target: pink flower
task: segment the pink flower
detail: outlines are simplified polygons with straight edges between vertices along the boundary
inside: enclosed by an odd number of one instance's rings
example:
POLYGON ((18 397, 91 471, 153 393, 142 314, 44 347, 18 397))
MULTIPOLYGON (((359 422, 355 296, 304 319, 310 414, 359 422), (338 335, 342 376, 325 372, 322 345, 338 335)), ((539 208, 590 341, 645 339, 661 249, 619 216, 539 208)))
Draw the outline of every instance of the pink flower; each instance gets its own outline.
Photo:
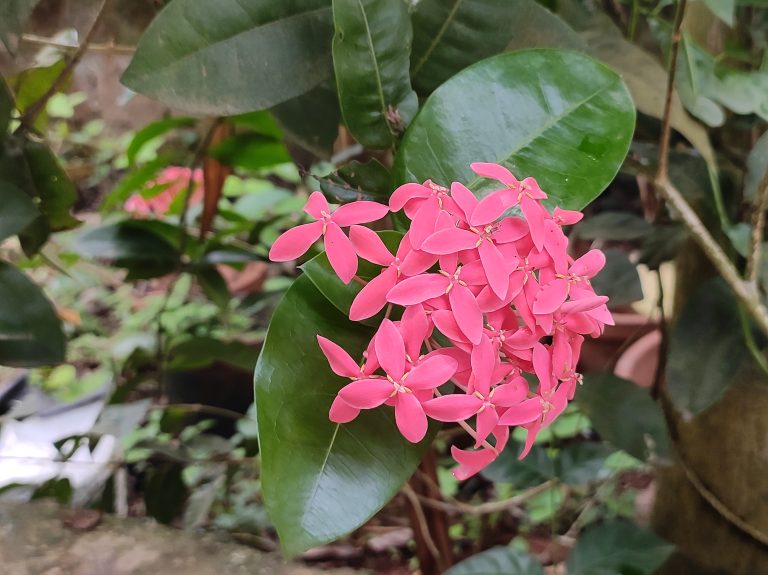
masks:
POLYGON ((455 203, 449 194, 447 189, 428 180, 422 184, 408 183, 397 188, 390 197, 390 209, 394 212, 404 209, 407 215, 412 221, 410 232, 412 246, 416 249, 420 249, 425 239, 434 232, 436 223, 441 213, 452 212, 456 210, 455 203))
POLYGON ((358 201, 343 205, 332 212, 327 201, 320 192, 312 192, 303 210, 317 221, 300 225, 286 231, 275 241, 270 250, 269 257, 274 261, 288 261, 296 259, 302 255, 322 236, 330 264, 339 277, 345 284, 349 283, 357 271, 357 256, 351 241, 340 228, 375 221, 385 216, 389 211, 387 206, 367 201, 358 201))
POLYGON ((421 441, 427 430, 427 419, 421 403, 415 392, 423 390, 431 390, 444 384, 453 376, 457 367, 456 361, 446 356, 434 356, 425 360, 407 372, 405 344, 402 336, 396 326, 390 320, 384 319, 375 337, 375 348, 378 361, 385 375, 356 379, 339 391, 339 397, 348 405, 356 409, 370 409, 380 406, 390 399, 394 400, 395 416, 397 427, 406 439, 414 443, 421 441))
POLYGON ((151 215, 161 216, 167 213, 173 202, 179 194, 186 193, 191 180, 194 186, 190 200, 190 205, 198 204, 202 201, 204 193, 203 184, 203 174, 201 169, 192 170, 185 167, 171 166, 166 168, 153 180, 146 185, 147 193, 155 193, 146 199, 142 194, 136 193, 128 198, 123 207, 127 212, 140 217, 147 217, 151 215), (160 192, 154 192, 153 188, 160 188, 160 192))

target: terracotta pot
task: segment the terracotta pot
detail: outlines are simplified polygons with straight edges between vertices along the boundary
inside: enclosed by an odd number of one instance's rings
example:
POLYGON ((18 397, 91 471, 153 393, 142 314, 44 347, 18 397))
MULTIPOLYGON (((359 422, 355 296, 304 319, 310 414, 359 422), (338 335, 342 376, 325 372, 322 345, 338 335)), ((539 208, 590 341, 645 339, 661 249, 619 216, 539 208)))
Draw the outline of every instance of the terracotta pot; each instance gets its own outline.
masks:
POLYGON ((612 310, 615 326, 606 326, 605 333, 598 339, 587 338, 584 343, 580 360, 580 368, 582 372, 603 372, 612 368, 630 344, 645 335, 657 329, 657 321, 634 312, 629 308, 624 308, 620 311, 612 310))
POLYGON ((613 372, 618 376, 631 381, 642 387, 647 388, 651 387, 654 381, 658 365, 659 353, 659 347, 661 343, 661 333, 657 328, 642 336, 626 348, 617 361, 613 372))

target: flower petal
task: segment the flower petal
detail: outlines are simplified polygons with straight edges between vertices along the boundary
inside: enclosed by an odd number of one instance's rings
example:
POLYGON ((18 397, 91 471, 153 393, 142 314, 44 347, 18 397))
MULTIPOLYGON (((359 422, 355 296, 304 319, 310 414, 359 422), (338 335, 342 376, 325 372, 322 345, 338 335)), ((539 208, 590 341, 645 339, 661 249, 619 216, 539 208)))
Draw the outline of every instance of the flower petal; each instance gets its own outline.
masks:
POLYGON ((496 225, 496 230, 493 235, 494 239, 497 243, 508 243, 520 240, 530 233, 529 227, 525 220, 516 216, 511 216, 504 219, 496 225))
POLYGON ((495 222, 506 210, 510 206, 509 195, 501 191, 495 191, 484 197, 476 206, 470 217, 469 224, 478 227, 495 222))
POLYGON ((548 393, 552 390, 555 384, 553 374, 551 353, 547 347, 540 343, 536 343, 533 348, 533 364, 536 375, 539 381, 538 393, 541 395, 548 393))
POLYGON ((423 201, 413 217, 409 232, 410 240, 411 244, 414 249, 421 249, 425 240, 434 233, 436 224, 440 211, 439 204, 436 198, 431 197, 423 201))
POLYGON ((389 208, 385 205, 370 201, 356 201, 340 206, 331 216, 331 220, 341 227, 346 227, 355 224, 369 223, 380 219, 389 213, 389 208))
POLYGON ((416 390, 425 389, 432 389, 444 384, 455 374, 458 364, 456 360, 446 355, 434 355, 427 358, 409 372, 403 382, 408 388, 416 390))
POLYGON ((568 210, 563 209, 559 207, 555 207, 553 214, 554 219, 558 224, 562 226, 567 225, 572 225, 579 222, 583 217, 583 213, 578 211, 568 210))
POLYGON ((349 237, 358 255, 368 261, 383 266, 387 266, 393 262, 394 257, 384 244, 378 234, 369 228, 358 225, 352 225, 349 231, 349 237))
POLYGON ((328 215, 331 211, 328 203, 322 192, 316 191, 309 195, 308 200, 303 209, 308 214, 320 221, 323 217, 322 213, 324 212, 328 215))
POLYGON ((551 282, 542 286, 537 295, 532 308, 534 314, 550 314, 557 310, 566 300, 568 294, 569 282, 565 279, 556 279, 551 282))
POLYGON ((475 396, 459 393, 439 397, 429 400, 423 404, 424 411, 429 417, 438 421, 447 422, 456 422, 465 420, 475 414, 483 404, 482 400, 475 396))
POLYGON ((359 409, 369 409, 377 407, 384 403, 392 394, 394 390, 392 383, 385 379, 362 379, 354 381, 342 388, 339 392, 339 397, 350 406, 359 409))
POLYGON ((510 407, 520 403, 526 399, 529 389, 527 382, 523 377, 519 376, 508 383, 500 385, 493 389, 492 400, 494 404, 503 407, 510 407))
POLYGON ((359 365, 354 360, 344 349, 332 341, 322 336, 317 335, 317 340, 321 350, 327 359, 333 372, 343 377, 354 378, 358 377, 361 372, 359 365))
POLYGON ((302 255, 319 239, 322 234, 323 224, 319 221, 297 226, 288 230, 278 237, 273 244, 268 255, 271 261, 288 261, 296 259, 302 255))
POLYGON ((467 341, 466 337, 459 327, 452 312, 448 310, 437 310, 432 313, 431 316, 433 322, 438 330, 446 337, 454 342, 459 341, 463 342, 467 341))
POLYGON ((473 391, 478 391, 482 396, 487 396, 493 383, 492 378, 493 372, 498 359, 498 355, 493 345, 487 336, 483 334, 479 343, 473 347, 471 355, 471 363, 474 376, 474 384, 473 391))
POLYGON ((451 186, 451 196, 461 210, 462 214, 454 214, 460 217, 466 222, 469 223, 472 214, 479 202, 473 193, 465 186, 458 182, 453 182, 451 186))
POLYGON ((406 203, 412 199, 417 198, 428 198, 432 193, 432 191, 424 185, 415 183, 406 183, 395 189, 390 196, 389 205, 391 211, 396 212, 402 210, 406 203))
POLYGON ((588 252, 576 260, 571 266, 569 270, 573 275, 590 278, 593 277, 605 266, 606 260, 604 253, 598 249, 593 249, 588 252))
POLYGON ((352 407, 343 400, 340 396, 336 396, 329 411, 329 419, 335 423, 347 423, 355 419, 360 414, 360 409, 352 407))
POLYGON ((544 247, 546 251, 552 259, 556 272, 562 274, 566 273, 568 268, 568 255, 567 253, 568 241, 561 228, 556 224, 554 220, 548 219, 544 221, 545 233, 545 242, 544 247))
POLYGON ((357 255, 351 242, 337 224, 333 222, 329 222, 326 227, 324 242, 327 255, 331 266, 343 283, 348 284, 357 272, 357 255))
POLYGON ((522 451, 518 457, 519 461, 523 459, 527 456, 534 444, 536 438, 541 428, 541 422, 536 421, 526 426, 527 432, 526 440, 522 451))
POLYGON ((349 313, 349 318, 354 321, 359 321, 370 318, 375 315, 386 305, 387 301, 386 297, 388 292, 393 288, 397 280, 397 270, 391 266, 384 269, 381 274, 369 281, 356 296, 351 305, 349 313))
POLYGON ((469 340, 472 343, 476 345, 480 342, 483 330, 483 316, 475 297, 469 289, 456 283, 449 294, 449 299, 454 316, 459 327, 469 340))
POLYGON ((437 274, 422 274, 405 279, 392 288, 387 295, 387 300, 398 305, 415 305, 444 294, 450 282, 447 277, 437 274))
POLYGON ((398 393, 395 408, 395 418, 397 426, 400 431, 405 438, 412 443, 417 443, 423 439, 426 434, 428 426, 427 419, 421 404, 417 398, 411 393, 398 393))
POLYGON ((536 248, 541 251, 545 243, 546 237, 546 233, 544 224, 547 214, 545 209, 536 201, 524 194, 520 203, 521 209, 524 214, 530 230, 531 237, 536 248))
POLYGON ((463 481, 476 474, 489 465, 496 459, 497 456, 492 449, 472 450, 473 451, 460 449, 455 446, 451 446, 451 454, 454 459, 459 465, 452 473, 456 479, 463 481))
POLYGON ((512 271, 504 257, 495 245, 487 241, 483 241, 479 247, 479 253, 483 268, 490 287, 497 296, 502 299, 506 297, 509 286, 509 279, 512 271))
POLYGON ((478 175, 486 178, 496 180, 508 186, 516 186, 520 183, 515 176, 506 168, 500 165, 495 163, 476 162, 470 164, 470 168, 478 175))
POLYGON ((477 436, 475 446, 476 448, 480 446, 493 431, 496 427, 500 418, 494 408, 490 407, 479 412, 477 416, 476 425, 477 436))
POLYGON ((454 228, 443 229, 434 233, 427 238, 422 245, 421 249, 427 252, 438 255, 444 255, 475 248, 479 237, 473 232, 453 227, 454 228))
POLYGON ((386 373, 396 381, 400 380, 405 372, 406 362, 404 341, 400 332, 392 321, 388 319, 384 319, 375 337, 375 349, 377 358, 379 363, 386 373))
POLYGON ((518 404, 507 409, 500 418, 499 423, 507 426, 528 424, 540 418, 542 414, 541 398, 535 397, 526 400, 518 404))
POLYGON ((423 343, 431 334, 432 330, 432 324, 428 319, 422 305, 415 305, 406 307, 400 322, 399 328, 403 337, 407 355, 414 361, 420 356, 423 343))

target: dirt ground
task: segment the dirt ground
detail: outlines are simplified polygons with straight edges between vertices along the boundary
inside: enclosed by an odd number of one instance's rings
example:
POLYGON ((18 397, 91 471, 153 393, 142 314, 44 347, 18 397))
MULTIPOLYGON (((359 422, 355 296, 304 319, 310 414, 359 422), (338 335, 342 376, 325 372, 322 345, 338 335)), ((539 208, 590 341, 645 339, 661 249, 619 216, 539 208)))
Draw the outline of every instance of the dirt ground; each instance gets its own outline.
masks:
MULTIPOLYGON (((264 553, 209 534, 198 535, 163 526, 146 519, 122 519, 104 515, 94 527, 87 521, 78 521, 79 527, 71 527, 71 514, 50 500, 20 505, 0 505, 0 569, 4 575, 164 575, 314 575, 331 572, 317 570, 293 563, 287 563, 276 554, 264 553)), ((334 575, 350 575, 360 572, 337 570, 334 575)))

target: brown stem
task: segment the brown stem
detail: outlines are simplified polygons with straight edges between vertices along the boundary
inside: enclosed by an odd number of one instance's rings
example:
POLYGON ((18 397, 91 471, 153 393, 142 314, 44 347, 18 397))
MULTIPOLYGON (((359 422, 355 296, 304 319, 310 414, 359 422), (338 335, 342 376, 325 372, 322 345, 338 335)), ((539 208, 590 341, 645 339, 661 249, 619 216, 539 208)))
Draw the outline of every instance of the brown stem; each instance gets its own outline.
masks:
POLYGON ((453 563, 453 557, 451 541, 448 529, 449 523, 447 515, 444 510, 433 508, 424 508, 421 504, 422 499, 437 501, 443 501, 437 477, 436 458, 434 451, 430 448, 419 466, 420 473, 415 473, 403 490, 409 501, 409 513, 416 543, 416 551, 422 575, 439 575, 449 568, 453 563))
POLYGON ((21 127, 28 129, 32 127, 36 118, 45 107, 49 99, 59 90, 78 64, 87 51, 90 44, 103 18, 106 14, 106 8, 111 0, 102 0, 94 20, 91 27, 85 36, 82 42, 46 92, 39 99, 29 106, 21 119, 21 127))
POLYGON ((758 273, 759 275, 762 245, 764 238, 765 218, 766 210, 768 207, 768 170, 763 178, 759 187, 758 195, 755 201, 754 210, 752 216, 752 222, 751 247, 748 256, 746 270, 746 279, 756 288, 758 273))
POLYGON ((681 32, 681 27, 685 11, 687 0, 679 0, 677 5, 671 40, 664 112, 662 120, 662 126, 659 150, 659 157, 657 179, 666 179, 668 170, 668 160, 671 130, 671 114, 678 54, 680 42, 682 37, 681 32))

